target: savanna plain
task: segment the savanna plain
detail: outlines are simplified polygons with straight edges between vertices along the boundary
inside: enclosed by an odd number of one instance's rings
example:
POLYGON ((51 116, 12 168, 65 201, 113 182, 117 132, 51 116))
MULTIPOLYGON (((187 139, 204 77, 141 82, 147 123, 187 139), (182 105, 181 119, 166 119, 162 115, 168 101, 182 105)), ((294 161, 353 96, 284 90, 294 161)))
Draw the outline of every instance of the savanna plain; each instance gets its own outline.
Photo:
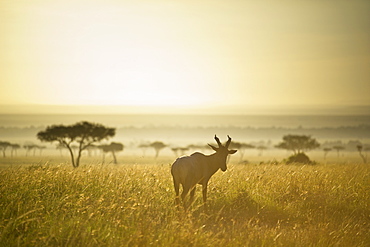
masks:
POLYGON ((78 169, 72 167, 67 161, 56 158, 45 160, 34 157, 1 158, 0 168, 0 246, 370 246, 370 168, 369 164, 351 163, 343 164, 339 163, 308 165, 288 164, 239 164, 231 160, 225 173, 218 171, 210 180, 208 191, 209 198, 207 210, 202 205, 200 188, 198 188, 194 205, 187 211, 175 208, 173 187, 170 166, 173 157, 146 158, 128 157, 119 165, 102 163, 85 156, 83 163, 78 169))

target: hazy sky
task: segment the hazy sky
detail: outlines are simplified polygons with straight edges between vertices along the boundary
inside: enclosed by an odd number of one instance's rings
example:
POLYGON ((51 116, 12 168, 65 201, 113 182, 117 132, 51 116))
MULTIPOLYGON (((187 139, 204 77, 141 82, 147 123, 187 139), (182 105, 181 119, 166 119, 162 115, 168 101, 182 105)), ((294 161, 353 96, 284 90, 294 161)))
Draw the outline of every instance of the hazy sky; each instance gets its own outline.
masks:
POLYGON ((159 0, 143 1, 105 0, 99 1, 67 0, 0 0, 0 105, 44 105, 125 105, 131 107, 152 105, 152 110, 176 106, 184 108, 205 107, 234 107, 239 110, 262 107, 317 107, 370 105, 370 0, 350 0, 234 1, 181 1, 159 0))

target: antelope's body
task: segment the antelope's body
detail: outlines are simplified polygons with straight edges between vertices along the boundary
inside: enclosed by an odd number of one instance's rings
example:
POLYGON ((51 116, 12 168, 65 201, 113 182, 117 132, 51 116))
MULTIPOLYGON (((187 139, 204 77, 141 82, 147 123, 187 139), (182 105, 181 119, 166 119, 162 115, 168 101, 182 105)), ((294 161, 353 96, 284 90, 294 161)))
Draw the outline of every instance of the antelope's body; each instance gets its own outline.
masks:
POLYGON ((203 198, 203 202, 206 203, 207 197, 207 188, 208 182, 212 175, 220 169, 225 172, 227 168, 226 164, 227 156, 236 152, 236 150, 227 150, 231 140, 230 136, 227 142, 224 147, 219 140, 215 135, 215 139, 220 147, 217 148, 211 145, 209 145, 216 153, 209 155, 205 155, 201 153, 197 152, 191 155, 178 158, 173 164, 171 168, 171 173, 173 177, 174 187, 176 195, 176 204, 179 205, 180 203, 180 199, 179 194, 180 184, 182 185, 183 189, 181 196, 181 198, 184 204, 185 208, 187 207, 185 200, 186 195, 190 192, 190 200, 189 204, 191 204, 193 200, 196 187, 197 183, 198 184, 202 185, 203 198))

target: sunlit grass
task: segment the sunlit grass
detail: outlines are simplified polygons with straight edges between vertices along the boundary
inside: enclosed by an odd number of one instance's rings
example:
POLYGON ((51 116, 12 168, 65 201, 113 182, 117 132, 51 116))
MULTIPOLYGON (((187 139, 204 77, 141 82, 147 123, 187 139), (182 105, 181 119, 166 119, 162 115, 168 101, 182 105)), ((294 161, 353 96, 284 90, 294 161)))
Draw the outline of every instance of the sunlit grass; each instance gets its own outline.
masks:
POLYGON ((229 169, 226 173, 218 172, 211 180, 209 186, 209 208, 206 212, 201 205, 200 190, 197 199, 189 212, 177 211, 174 207, 174 194, 168 159, 158 161, 149 160, 145 164, 135 164, 134 160, 122 165, 91 163, 74 170, 69 163, 37 162, 30 165, 24 165, 18 160, 18 165, 4 166, 0 170, 0 246, 30 245, 35 246, 203 246, 366 246, 370 241, 370 167, 365 165, 318 165, 314 166, 286 165, 229 165, 229 169))

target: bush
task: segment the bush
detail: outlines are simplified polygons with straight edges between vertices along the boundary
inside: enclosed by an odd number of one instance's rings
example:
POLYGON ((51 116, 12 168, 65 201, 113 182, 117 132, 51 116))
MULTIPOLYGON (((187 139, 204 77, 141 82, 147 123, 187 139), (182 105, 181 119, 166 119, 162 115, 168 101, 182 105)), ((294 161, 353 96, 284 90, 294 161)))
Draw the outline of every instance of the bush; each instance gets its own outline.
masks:
POLYGON ((314 164, 314 162, 310 160, 308 156, 304 153, 298 153, 296 154, 295 154, 289 157, 288 158, 286 162, 288 164, 294 163, 307 164, 314 164))

